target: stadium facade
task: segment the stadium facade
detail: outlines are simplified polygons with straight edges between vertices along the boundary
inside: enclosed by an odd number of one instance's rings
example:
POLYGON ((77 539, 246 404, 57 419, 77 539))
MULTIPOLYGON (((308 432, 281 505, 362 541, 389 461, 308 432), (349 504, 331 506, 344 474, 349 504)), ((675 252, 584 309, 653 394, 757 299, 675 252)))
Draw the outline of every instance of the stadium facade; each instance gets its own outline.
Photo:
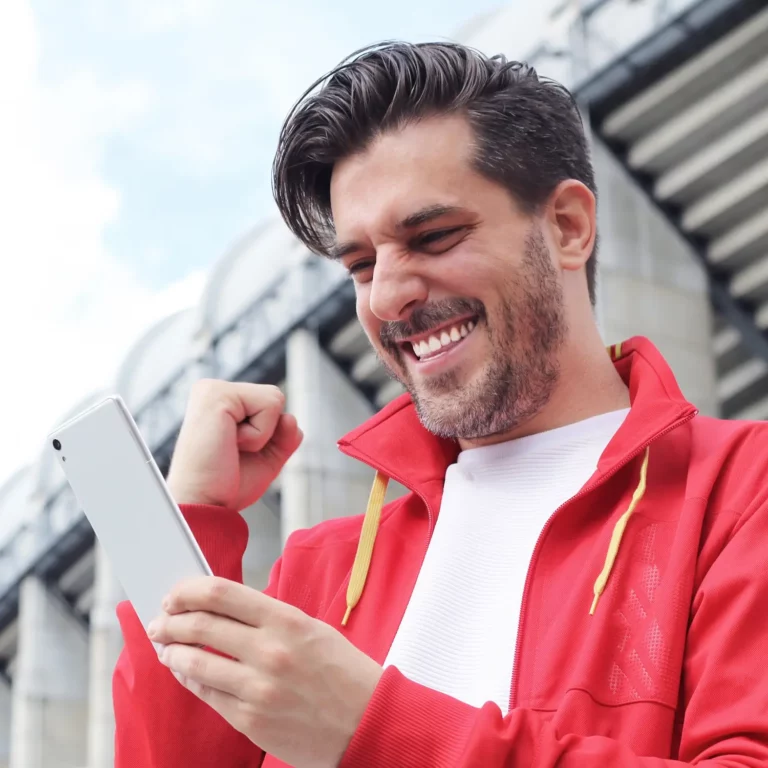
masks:
MULTIPOLYGON (((540 70, 573 88, 590 126, 600 194, 601 257, 597 314, 607 345, 638 333, 651 337, 670 361, 688 398, 705 413, 732 418, 768 418, 768 86, 768 10, 761 0, 595 0, 563 3, 552 15, 548 37, 529 58, 540 70)), ((308 254, 275 218, 248 232, 212 269, 200 304, 163 320, 135 344, 117 375, 114 388, 126 399, 161 467, 166 470, 192 381, 205 376, 280 384, 305 433, 305 442, 267 495, 245 513, 252 536, 243 564, 247 583, 261 587, 289 532, 329 517, 364 511, 372 472, 337 452, 335 440, 401 392, 380 367, 355 319, 353 288, 338 266, 308 254)), ((106 768, 113 764, 112 670, 122 643, 114 612, 122 592, 48 450, 37 463, 20 469, 0 490, 0 768, 106 768)), ((505 52, 507 33, 517 24, 512 7, 472 20, 458 37, 488 53, 505 52)), ((93 392, 71 408, 74 414, 105 393, 93 392)))

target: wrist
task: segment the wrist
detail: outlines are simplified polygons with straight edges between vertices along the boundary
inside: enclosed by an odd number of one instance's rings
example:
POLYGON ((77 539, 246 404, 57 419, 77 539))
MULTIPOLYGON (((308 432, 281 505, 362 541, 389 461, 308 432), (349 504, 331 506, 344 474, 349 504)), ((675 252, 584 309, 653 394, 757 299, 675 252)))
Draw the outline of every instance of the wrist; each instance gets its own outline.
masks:
POLYGON ((172 497, 177 505, 201 506, 228 507, 228 505, 221 500, 217 499, 201 490, 190 485, 181 483, 170 477, 168 477, 167 485, 172 497))

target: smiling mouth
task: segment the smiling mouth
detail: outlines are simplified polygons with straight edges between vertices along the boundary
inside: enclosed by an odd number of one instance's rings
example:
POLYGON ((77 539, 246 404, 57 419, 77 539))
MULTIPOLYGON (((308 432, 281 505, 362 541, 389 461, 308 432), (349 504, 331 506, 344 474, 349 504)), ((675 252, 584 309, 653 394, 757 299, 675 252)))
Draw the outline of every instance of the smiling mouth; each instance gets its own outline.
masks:
POLYGON ((401 347, 419 361, 425 361, 439 356, 456 347, 468 337, 477 326, 477 318, 473 317, 445 326, 430 333, 419 337, 414 340, 401 343, 401 347))

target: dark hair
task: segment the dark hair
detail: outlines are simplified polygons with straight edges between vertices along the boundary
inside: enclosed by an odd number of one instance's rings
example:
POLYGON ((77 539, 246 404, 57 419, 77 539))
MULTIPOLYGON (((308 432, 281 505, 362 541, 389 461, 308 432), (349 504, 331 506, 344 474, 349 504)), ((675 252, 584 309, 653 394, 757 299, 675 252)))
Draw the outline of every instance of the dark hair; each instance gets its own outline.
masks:
MULTIPOLYGON (((580 113, 568 89, 555 82, 538 76, 533 67, 500 56, 488 57, 475 50, 458 44, 385 42, 358 51, 312 85, 289 113, 281 132, 273 167, 273 191, 280 211, 290 229, 311 251, 327 255, 334 235, 329 192, 334 163, 364 148, 379 134, 427 116, 465 112, 477 140, 476 167, 484 176, 506 187, 527 213, 536 211, 560 182, 570 178, 581 181, 596 195, 595 179, 580 113)), ((594 304, 597 245, 586 266, 590 298, 594 304)))

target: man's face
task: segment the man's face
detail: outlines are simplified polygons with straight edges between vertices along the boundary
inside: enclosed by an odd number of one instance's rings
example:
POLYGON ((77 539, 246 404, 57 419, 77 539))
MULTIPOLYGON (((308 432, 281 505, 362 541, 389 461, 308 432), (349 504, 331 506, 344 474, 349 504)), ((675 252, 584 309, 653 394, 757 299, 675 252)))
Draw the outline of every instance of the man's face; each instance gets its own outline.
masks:
POLYGON ((383 135, 361 153, 346 158, 335 166, 331 187, 332 210, 336 231, 338 256, 355 279, 358 317, 382 362, 409 390, 425 428, 443 437, 475 440, 514 430, 537 414, 547 403, 559 379, 558 353, 567 335, 561 279, 536 218, 523 214, 509 193, 474 170, 471 163, 473 138, 468 122, 461 116, 432 118, 383 135))

